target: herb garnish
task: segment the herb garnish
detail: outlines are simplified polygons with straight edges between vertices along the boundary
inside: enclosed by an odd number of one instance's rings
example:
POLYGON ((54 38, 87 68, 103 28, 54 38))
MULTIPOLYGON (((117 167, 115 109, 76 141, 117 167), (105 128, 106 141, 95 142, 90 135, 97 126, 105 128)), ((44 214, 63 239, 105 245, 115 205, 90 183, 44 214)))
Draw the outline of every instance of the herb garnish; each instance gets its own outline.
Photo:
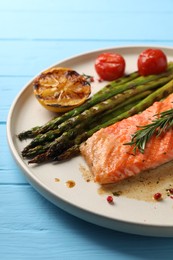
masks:
POLYGON ((169 109, 169 110, 162 112, 159 114, 154 115, 159 117, 158 118, 154 120, 150 124, 142 126, 139 126, 139 130, 136 131, 132 136, 132 138, 130 142, 123 144, 125 145, 129 145, 133 146, 134 144, 134 152, 136 152, 137 148, 143 154, 147 143, 155 133, 156 136, 158 136, 170 129, 173 125, 173 109, 169 109))

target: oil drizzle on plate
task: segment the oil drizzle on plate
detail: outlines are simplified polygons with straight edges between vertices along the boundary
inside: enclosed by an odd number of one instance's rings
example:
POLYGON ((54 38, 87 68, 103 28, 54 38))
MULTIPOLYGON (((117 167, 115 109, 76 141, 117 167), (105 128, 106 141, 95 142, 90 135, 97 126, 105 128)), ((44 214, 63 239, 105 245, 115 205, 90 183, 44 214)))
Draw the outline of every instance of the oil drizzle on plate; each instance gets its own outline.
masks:
POLYGON ((59 178, 55 178, 55 182, 60 182, 60 179, 59 178))
POLYGON ((72 180, 68 180, 66 183, 66 186, 69 188, 73 188, 74 187, 76 183, 72 180))
MULTIPOLYGON (((169 163, 163 165, 155 169, 143 172, 142 173, 137 175, 138 176, 131 177, 120 182, 115 184, 111 184, 103 185, 98 189, 98 193, 101 195, 102 194, 112 194, 116 196, 124 196, 128 198, 145 201, 149 202, 154 201, 153 196, 158 192, 162 194, 163 199, 167 198, 170 195, 167 190, 173 188, 173 162, 169 162, 169 163)), ((85 177, 85 180, 91 176, 93 176, 92 175, 87 172, 90 170, 86 169, 85 168, 85 172, 83 168, 81 168, 82 172, 85 177)), ((93 177, 92 178, 89 180, 93 180, 93 177)))
POLYGON ((79 169, 82 174, 83 177, 86 182, 89 182, 94 180, 93 177, 93 175, 90 170, 85 167, 86 166, 80 165, 79 169))

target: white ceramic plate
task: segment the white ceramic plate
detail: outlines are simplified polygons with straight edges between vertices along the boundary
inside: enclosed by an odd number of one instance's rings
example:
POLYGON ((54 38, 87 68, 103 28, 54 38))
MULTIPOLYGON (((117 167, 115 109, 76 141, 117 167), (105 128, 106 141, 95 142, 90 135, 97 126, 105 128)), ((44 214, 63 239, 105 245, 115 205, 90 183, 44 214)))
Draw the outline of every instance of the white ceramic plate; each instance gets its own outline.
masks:
MULTIPOLYGON (((99 195, 98 190, 99 186, 93 182, 86 182, 83 177, 80 169, 80 165, 87 167, 81 155, 67 162, 59 164, 54 164, 50 163, 39 166, 31 166, 22 158, 20 154, 27 141, 20 142, 15 135, 23 131, 44 123, 54 116, 39 105, 32 93, 31 80, 19 94, 13 104, 9 113, 7 125, 7 135, 10 147, 13 155, 18 164, 22 169, 29 182, 45 197, 59 207, 68 212, 86 221, 112 229, 136 234, 156 236, 173 236, 173 200, 165 200, 164 203, 156 203, 140 201, 120 196, 115 198, 115 205, 110 205, 106 200, 107 194, 99 195), (69 180, 73 180, 77 184, 72 188, 67 188, 66 183, 69 180), (59 178, 60 182, 55 182, 55 178, 59 178)), ((145 46, 137 47, 124 47, 100 50, 80 55, 61 62, 53 66, 71 67, 80 73, 91 75, 98 79, 94 69, 94 62, 99 53, 106 51, 113 52, 117 52, 123 55, 126 61, 126 73, 136 70, 136 61, 140 52, 149 47, 145 46)), ((161 47, 167 55, 169 59, 173 60, 173 49, 161 47)), ((95 81, 92 86, 93 92, 96 92, 105 83, 99 83, 95 81)))

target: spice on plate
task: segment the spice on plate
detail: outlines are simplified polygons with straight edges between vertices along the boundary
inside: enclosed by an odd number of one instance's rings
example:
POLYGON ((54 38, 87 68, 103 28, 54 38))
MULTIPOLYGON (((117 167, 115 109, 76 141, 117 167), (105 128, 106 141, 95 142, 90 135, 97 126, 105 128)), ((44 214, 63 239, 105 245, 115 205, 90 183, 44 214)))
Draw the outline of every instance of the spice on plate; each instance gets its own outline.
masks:
POLYGON ((170 194, 173 194, 173 188, 171 188, 168 190, 170 194))
POLYGON ((162 194, 158 192, 159 193, 155 193, 153 197, 155 201, 156 200, 158 201, 162 200, 162 194))
POLYGON ((113 197, 109 195, 107 198, 107 202, 111 204, 113 203, 113 197))

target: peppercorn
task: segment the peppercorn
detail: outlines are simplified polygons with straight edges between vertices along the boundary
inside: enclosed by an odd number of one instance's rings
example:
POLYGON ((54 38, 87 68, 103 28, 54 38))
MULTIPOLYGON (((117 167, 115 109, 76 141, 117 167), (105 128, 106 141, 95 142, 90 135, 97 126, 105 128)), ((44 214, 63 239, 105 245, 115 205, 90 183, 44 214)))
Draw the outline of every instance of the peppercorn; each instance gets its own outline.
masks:
POLYGON ((111 203, 109 204, 113 203, 113 197, 112 196, 108 196, 107 199, 108 203, 111 203))
POLYGON ((155 193, 153 197, 154 197, 154 199, 158 201, 162 199, 162 194, 158 192, 159 193, 155 193))

